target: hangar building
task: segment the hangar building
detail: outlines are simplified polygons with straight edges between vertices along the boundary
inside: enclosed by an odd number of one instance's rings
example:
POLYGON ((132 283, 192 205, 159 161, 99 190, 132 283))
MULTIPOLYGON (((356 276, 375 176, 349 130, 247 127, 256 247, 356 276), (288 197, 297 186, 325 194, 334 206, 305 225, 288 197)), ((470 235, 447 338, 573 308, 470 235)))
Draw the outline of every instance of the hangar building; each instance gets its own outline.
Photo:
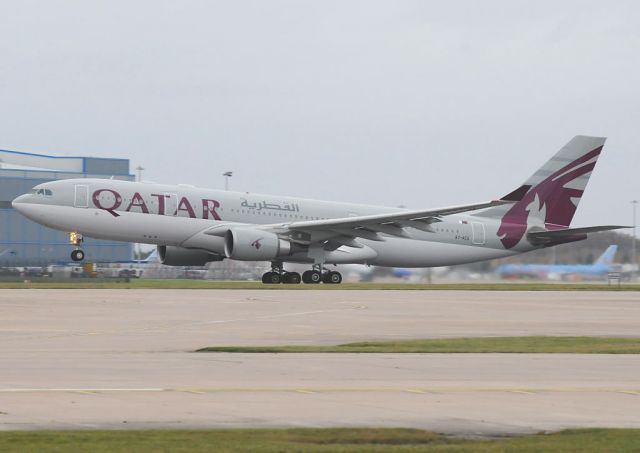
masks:
MULTIPOLYGON (((70 261, 70 254, 73 248, 69 243, 68 234, 41 226, 27 219, 12 208, 11 201, 16 197, 27 192, 36 185, 55 180, 77 178, 112 178, 126 180, 134 180, 134 176, 130 172, 128 159, 54 156, 4 150, 0 150, 0 266, 41 266, 58 263, 66 263, 70 261)), ((86 254, 86 261, 99 262, 123 261, 132 259, 132 244, 120 242, 98 240, 86 238, 82 248, 86 254)))

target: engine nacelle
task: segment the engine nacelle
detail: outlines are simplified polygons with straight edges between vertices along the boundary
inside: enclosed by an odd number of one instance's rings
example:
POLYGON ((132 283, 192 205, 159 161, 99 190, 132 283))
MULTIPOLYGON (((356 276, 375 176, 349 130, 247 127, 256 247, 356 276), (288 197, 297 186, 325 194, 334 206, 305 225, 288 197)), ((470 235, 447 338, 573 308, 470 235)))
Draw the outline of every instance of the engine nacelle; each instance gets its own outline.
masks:
POLYGON ((169 246, 158 246, 158 253, 162 264, 172 266, 203 266, 212 261, 220 261, 224 259, 223 256, 211 253, 205 250, 195 249, 190 249, 181 247, 169 246))
POLYGON ((269 261, 279 257, 286 256, 291 253, 291 243, 287 241, 280 239, 276 234, 260 230, 248 228, 229 229, 225 235, 225 257, 237 260, 252 261, 269 261))

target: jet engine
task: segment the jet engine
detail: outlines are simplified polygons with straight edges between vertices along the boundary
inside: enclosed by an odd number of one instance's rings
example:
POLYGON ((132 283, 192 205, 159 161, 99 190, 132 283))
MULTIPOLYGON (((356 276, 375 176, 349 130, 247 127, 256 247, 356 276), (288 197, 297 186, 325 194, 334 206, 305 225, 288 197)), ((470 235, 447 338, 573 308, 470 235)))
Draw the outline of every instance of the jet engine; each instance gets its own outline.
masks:
POLYGON ((211 253, 205 250, 197 249, 191 249, 173 246, 158 246, 158 253, 162 264, 172 266, 203 266, 207 263, 213 261, 221 261, 225 258, 223 256, 211 253))
POLYGON ((287 241, 280 239, 276 234, 256 229, 245 228, 229 229, 225 235, 224 249, 226 257, 237 260, 254 261, 267 261, 272 260, 278 257, 286 256, 291 254, 291 243, 287 241))

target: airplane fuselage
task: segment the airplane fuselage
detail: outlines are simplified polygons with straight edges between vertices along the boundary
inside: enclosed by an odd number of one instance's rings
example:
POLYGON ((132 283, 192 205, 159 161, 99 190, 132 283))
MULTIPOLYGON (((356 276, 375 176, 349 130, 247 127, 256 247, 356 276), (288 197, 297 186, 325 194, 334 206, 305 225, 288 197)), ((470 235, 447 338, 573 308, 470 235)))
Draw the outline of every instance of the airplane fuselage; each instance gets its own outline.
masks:
MULTIPOLYGON (((237 192, 211 190, 182 185, 166 185, 103 179, 78 179, 51 182, 37 186, 35 190, 16 199, 13 205, 27 217, 46 226, 95 238, 206 250, 224 256, 224 237, 208 234, 211 228, 218 226, 267 225, 293 225, 297 222, 403 212, 404 209, 237 192)), ((337 250, 328 253, 325 262, 329 264, 354 263, 396 267, 423 267, 452 265, 508 256, 537 248, 524 242, 508 250, 504 248, 497 234, 500 224, 498 219, 483 217, 479 214, 456 214, 447 216, 431 226, 430 231, 408 227, 404 229, 403 237, 382 234, 383 240, 358 239, 359 247, 340 246, 337 250)), ((301 249, 281 260, 287 262, 313 263, 314 259, 311 252, 301 249)))

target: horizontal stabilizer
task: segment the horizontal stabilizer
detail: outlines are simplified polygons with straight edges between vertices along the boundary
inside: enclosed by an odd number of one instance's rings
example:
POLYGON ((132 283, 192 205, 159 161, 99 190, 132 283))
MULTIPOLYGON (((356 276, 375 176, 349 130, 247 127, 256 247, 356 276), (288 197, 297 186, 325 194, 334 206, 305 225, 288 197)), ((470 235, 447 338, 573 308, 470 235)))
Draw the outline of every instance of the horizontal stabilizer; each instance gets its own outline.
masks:
POLYGON ((535 245, 553 245, 565 242, 570 242, 577 240, 584 239, 588 233, 600 232, 624 228, 632 228, 628 226, 610 225, 599 226, 576 228, 572 228, 544 231, 536 231, 527 233, 527 238, 529 242, 535 245))
POLYGON ((500 200, 505 201, 517 202, 521 200, 529 190, 533 186, 529 185, 522 185, 517 189, 506 195, 501 198, 500 200))

